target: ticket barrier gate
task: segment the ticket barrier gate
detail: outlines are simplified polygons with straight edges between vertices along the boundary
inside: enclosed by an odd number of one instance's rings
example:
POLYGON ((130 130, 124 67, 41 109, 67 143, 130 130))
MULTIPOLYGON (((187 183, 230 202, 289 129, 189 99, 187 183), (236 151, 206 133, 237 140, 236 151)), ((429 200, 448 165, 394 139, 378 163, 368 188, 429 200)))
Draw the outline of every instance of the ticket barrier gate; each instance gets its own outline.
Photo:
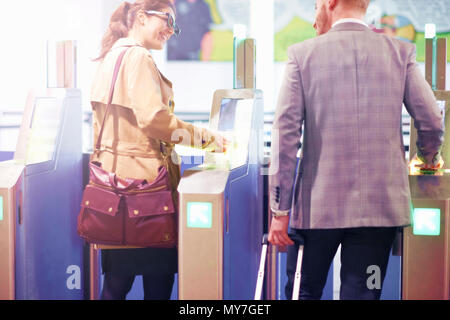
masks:
MULTIPOLYGON (((409 180, 413 207, 412 218, 412 226, 404 229, 403 246, 402 299, 431 299, 436 300, 440 299, 449 300, 450 296, 450 169, 450 116, 450 91, 435 91, 436 100, 442 106, 446 116, 444 117, 446 129, 442 151, 442 156, 445 163, 443 170, 432 175, 420 173, 413 173, 409 175, 409 180)), ((417 132, 411 131, 411 155, 416 154, 417 132)))
POLYGON ((76 232, 77 218, 82 189, 82 153, 81 128, 82 124, 81 93, 76 89, 48 89, 44 92, 30 94, 25 108, 14 160, 0 163, 0 248, 3 255, 0 261, 0 299, 63 299, 83 299, 83 291, 82 274, 83 270, 82 243, 76 232))
MULTIPOLYGON (((435 94, 437 104, 443 116, 445 131, 444 142, 441 152, 444 163, 444 168, 432 174, 428 172, 421 172, 410 166, 409 181, 413 208, 412 215, 412 226, 404 229, 403 236, 402 285, 402 299, 417 299, 450 300, 450 294, 450 145, 450 91, 446 91, 447 45, 445 37, 439 39, 434 36, 425 40, 426 45, 425 77, 435 94)), ((414 120, 411 120, 410 155, 416 154, 417 133, 414 129, 414 120)))
POLYGON ((2 254, 2 259, 0 259, 0 300, 11 300, 15 298, 15 237, 16 217, 20 214, 20 210, 22 201, 24 166, 7 161, 9 162, 0 162, 0 251, 2 254))
POLYGON ((261 91, 250 89, 236 89, 232 90, 220 90, 215 93, 211 111, 210 128, 233 133, 235 142, 225 154, 206 153, 204 165, 185 170, 178 189, 180 195, 179 226, 179 282, 178 293, 181 300, 253 299, 256 286, 261 248, 261 240, 263 233, 263 184, 261 168, 263 157, 263 107, 261 91))

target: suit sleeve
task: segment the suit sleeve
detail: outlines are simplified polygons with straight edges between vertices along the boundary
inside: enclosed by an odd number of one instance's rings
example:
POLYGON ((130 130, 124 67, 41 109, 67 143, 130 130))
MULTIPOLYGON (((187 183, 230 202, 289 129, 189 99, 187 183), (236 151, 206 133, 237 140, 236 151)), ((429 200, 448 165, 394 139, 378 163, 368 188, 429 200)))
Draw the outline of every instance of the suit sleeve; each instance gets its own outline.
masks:
POLYGON ((423 161, 428 164, 432 164, 439 154, 443 141, 444 128, 442 116, 433 93, 429 85, 421 73, 416 62, 416 51, 414 46, 409 56, 407 68, 404 101, 405 106, 408 112, 414 120, 414 124, 418 134, 417 145, 417 156, 423 161))
POLYGON ((300 143, 302 132, 302 125, 305 116, 304 95, 300 70, 293 51, 292 46, 288 50, 288 61, 286 67, 283 83, 280 90, 272 131, 271 154, 271 161, 269 175, 270 197, 270 205, 272 210, 284 211, 291 209, 292 197, 295 171, 297 164, 297 155, 300 143))
POLYGON ((211 133, 207 130, 202 128, 198 128, 189 123, 184 122, 170 112, 163 102, 160 84, 159 73, 150 56, 137 51, 130 61, 130 66, 128 80, 128 92, 131 103, 131 107, 136 117, 138 126, 151 138, 171 143, 181 144, 189 146, 198 145, 203 141, 209 141, 211 133))

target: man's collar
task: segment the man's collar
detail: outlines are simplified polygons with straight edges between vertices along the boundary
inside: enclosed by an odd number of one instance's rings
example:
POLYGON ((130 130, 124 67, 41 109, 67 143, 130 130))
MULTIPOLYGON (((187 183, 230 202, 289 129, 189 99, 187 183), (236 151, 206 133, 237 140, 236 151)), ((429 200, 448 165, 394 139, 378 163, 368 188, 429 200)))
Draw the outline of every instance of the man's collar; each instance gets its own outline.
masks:
POLYGON ((362 20, 354 18, 343 18, 341 19, 340 19, 333 24, 332 27, 333 28, 337 25, 344 23, 352 22, 353 23, 357 23, 365 26, 368 27, 368 25, 362 20))

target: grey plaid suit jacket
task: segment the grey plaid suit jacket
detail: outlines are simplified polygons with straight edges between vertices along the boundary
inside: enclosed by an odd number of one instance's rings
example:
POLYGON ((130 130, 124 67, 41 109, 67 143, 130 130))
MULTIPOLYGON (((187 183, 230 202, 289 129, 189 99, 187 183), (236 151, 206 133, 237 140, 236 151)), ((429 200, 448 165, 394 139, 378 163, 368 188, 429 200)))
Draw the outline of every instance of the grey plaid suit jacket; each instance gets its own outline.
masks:
POLYGON ((291 227, 302 229, 317 229, 363 227, 401 226, 410 225, 410 194, 402 134, 401 114, 403 102, 414 121, 419 134, 418 145, 422 157, 431 162, 438 152, 443 141, 443 122, 432 91, 417 66, 414 45, 378 34, 361 24, 349 22, 337 25, 324 35, 288 47, 288 61, 275 115, 272 132, 272 157, 269 175, 270 205, 273 210, 291 210, 291 227), (302 134, 304 132, 301 160, 297 169, 297 155, 302 134))

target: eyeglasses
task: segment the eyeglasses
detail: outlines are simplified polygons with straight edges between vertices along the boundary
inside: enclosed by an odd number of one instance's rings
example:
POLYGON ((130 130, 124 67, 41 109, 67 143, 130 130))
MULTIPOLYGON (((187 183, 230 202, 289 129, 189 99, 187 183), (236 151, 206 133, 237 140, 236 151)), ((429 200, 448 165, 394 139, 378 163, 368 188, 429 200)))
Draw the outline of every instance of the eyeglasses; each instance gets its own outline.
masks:
POLYGON ((172 29, 173 29, 174 34, 178 37, 181 32, 181 30, 175 21, 175 18, 169 13, 158 11, 148 10, 150 11, 145 11, 147 14, 151 15, 155 15, 166 16, 167 26, 172 29))

